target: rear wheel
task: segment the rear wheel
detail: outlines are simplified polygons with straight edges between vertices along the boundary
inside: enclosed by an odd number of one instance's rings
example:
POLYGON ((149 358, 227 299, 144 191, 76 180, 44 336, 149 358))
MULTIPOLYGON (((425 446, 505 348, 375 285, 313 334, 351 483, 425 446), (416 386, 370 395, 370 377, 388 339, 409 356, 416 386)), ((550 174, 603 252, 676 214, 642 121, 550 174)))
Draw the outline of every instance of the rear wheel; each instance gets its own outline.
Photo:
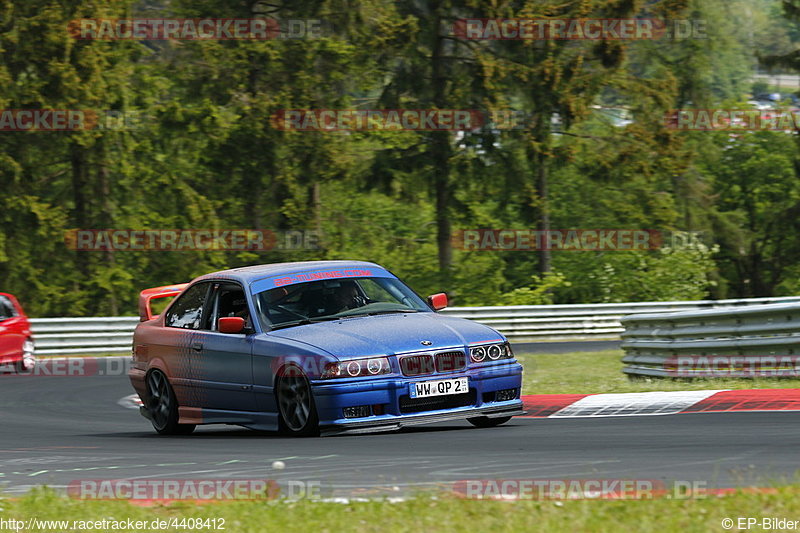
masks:
POLYGON ((468 418, 467 420, 476 427, 483 428, 495 427, 511 420, 511 416, 504 417, 500 417, 492 418, 484 416, 476 417, 468 418))
POLYGON ((281 372, 276 385, 276 396, 279 412, 279 425, 282 433, 293 436, 314 436, 319 435, 318 417, 315 406, 309 381, 298 367, 287 367, 281 372))
POLYGON ((173 390, 166 377, 161 371, 155 370, 148 374, 146 383, 148 394, 147 408, 149 412, 152 425, 159 434, 168 435, 183 435, 192 433, 196 426, 192 424, 179 424, 178 403, 173 390))

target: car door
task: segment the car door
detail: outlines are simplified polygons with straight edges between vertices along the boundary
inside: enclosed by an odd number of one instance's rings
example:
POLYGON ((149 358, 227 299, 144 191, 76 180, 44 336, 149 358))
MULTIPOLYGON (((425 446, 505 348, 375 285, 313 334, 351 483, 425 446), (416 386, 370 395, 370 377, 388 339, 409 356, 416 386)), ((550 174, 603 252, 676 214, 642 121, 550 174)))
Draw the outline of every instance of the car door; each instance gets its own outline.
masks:
POLYGON ((22 352, 22 346, 26 338, 27 320, 24 316, 20 316, 16 311, 13 304, 7 297, 0 295, 0 362, 16 359, 22 352))
POLYGON ((23 352, 23 346, 31 334, 28 319, 17 302, 15 302, 13 297, 8 297, 0 294, 0 362, 18 360, 23 352))
POLYGON ((166 372, 180 405, 186 407, 205 407, 204 400, 200 387, 201 369, 199 365, 203 339, 202 329, 206 323, 210 308, 207 304, 210 299, 214 284, 210 282, 201 282, 187 288, 169 307, 165 314, 164 327, 159 329, 156 335, 149 338, 148 347, 150 358, 161 360, 166 367, 166 372))
POLYGON ((256 403, 253 389, 252 350, 253 339, 250 309, 242 286, 234 282, 217 282, 212 289, 207 322, 201 332, 198 365, 200 380, 197 385, 203 390, 204 408, 228 411, 256 411, 256 403), (235 334, 221 333, 218 329, 219 317, 238 316, 243 317, 248 325, 247 332, 235 334))

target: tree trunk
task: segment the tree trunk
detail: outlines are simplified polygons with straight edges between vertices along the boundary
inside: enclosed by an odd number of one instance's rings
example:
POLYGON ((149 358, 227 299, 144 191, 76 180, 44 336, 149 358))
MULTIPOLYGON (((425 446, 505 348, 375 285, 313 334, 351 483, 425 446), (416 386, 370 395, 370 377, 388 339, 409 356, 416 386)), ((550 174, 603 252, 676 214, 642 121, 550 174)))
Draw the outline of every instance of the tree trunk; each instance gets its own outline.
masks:
MULTIPOLYGON (((431 153, 435 193, 437 240, 439 269, 444 281, 452 265, 452 251, 450 211, 451 193, 451 186, 449 178, 449 164, 451 147, 450 142, 450 132, 443 131, 431 133, 431 153)), ((446 88, 447 79, 444 69, 443 47, 445 42, 441 29, 442 18, 441 7, 437 5, 434 11, 435 15, 432 19, 433 29, 432 33, 434 41, 432 48, 431 64, 432 76, 433 102, 436 109, 443 109, 447 107, 446 88)))
MULTIPOLYGON (((97 188, 101 206, 100 221, 102 229, 110 229, 114 224, 114 207, 111 192, 110 175, 105 147, 104 140, 98 140, 98 181, 97 188)), ((119 304, 115 288, 113 285, 106 287, 109 297, 109 311, 112 316, 119 316, 119 304)), ((104 251, 104 260, 109 268, 115 266, 115 252, 113 248, 104 251)))
POLYGON ((318 235, 321 233, 322 225, 322 211, 321 188, 319 181, 315 181, 312 186, 312 196, 313 214, 314 228, 318 235))
POLYGON ((72 174, 72 182, 74 209, 73 210, 73 219, 76 225, 80 229, 87 229, 87 211, 87 202, 85 194, 86 182, 86 165, 84 149, 76 144, 72 144, 70 148, 70 158, 72 174))
POLYGON ((436 133, 434 141, 434 169, 435 175, 434 179, 435 193, 437 240, 439 269, 444 276, 450 269, 452 265, 452 229, 449 210, 451 194, 448 176, 449 140, 446 133, 436 133), (435 146, 438 145, 445 144, 445 146, 435 146))
POLYGON ((550 272, 552 267, 551 252, 549 248, 549 240, 547 236, 551 228, 548 199, 549 155, 543 151, 539 151, 537 159, 536 184, 539 203, 538 206, 538 218, 537 229, 542 232, 544 237, 542 241, 545 245, 539 250, 539 273, 544 274, 550 272))
MULTIPOLYGON (((72 218, 77 229, 88 229, 88 203, 86 195, 87 191, 87 170, 85 149, 76 144, 70 144, 70 153, 71 175, 74 208, 73 206, 72 218)), ((88 272, 88 265, 86 252, 77 251, 75 257, 77 272, 88 272)))
POLYGON ((542 232, 541 246, 537 253, 538 259, 538 270, 540 274, 546 274, 552 270, 552 257, 549 245, 548 233, 551 229, 549 202, 549 166, 550 162, 551 124, 553 113, 548 109, 544 109, 538 115, 528 141, 528 156, 535 166, 534 175, 532 181, 535 185, 534 210, 537 222, 537 230, 542 232))

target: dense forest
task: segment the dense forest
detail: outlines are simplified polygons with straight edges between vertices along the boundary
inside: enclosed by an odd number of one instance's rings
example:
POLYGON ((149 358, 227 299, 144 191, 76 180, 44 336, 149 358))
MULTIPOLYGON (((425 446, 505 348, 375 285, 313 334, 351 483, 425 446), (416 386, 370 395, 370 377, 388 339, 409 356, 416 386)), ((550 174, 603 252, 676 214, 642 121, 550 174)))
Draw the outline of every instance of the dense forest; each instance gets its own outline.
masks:
POLYGON ((748 109, 760 93, 778 93, 788 107, 798 87, 779 88, 755 77, 757 72, 794 72, 800 40, 800 2, 772 0, 261 0, 0 0, 0 110, 92 110, 105 119, 96 127, 64 131, 0 131, 0 291, 15 293, 32 316, 133 315, 139 289, 184 281, 210 271, 251 264, 314 259, 360 259, 382 263, 423 295, 446 290, 455 305, 510 305, 749 297, 800 294, 800 164, 797 136, 785 131, 683 131, 670 128, 664 117, 677 109, 748 109), (72 250, 66 237, 76 229, 244 229, 315 233, 315 245, 299 249, 158 251, 72 250), (459 19, 644 19, 702 21, 703 33, 638 40, 468 39, 457 29, 459 19), (264 39, 78 39, 71 30, 73 20, 146 18, 262 18, 280 26, 292 21, 316 21, 315 32, 264 39), (486 117, 522 116, 514 128, 492 121, 461 131, 403 130, 295 131, 276 124, 275 116, 296 109, 423 109, 480 110, 486 117), (667 235, 658 249, 626 251, 470 251, 453 244, 458 231, 479 228, 531 230, 645 229, 667 235))

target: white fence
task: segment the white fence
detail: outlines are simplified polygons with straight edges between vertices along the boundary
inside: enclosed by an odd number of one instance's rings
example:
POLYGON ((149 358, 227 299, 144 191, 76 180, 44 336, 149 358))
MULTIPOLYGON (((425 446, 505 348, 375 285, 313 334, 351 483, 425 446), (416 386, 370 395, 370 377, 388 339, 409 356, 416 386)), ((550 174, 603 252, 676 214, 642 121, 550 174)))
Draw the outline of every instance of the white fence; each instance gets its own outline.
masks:
MULTIPOLYGON (((461 317, 483 323, 495 328, 515 342, 552 341, 619 340, 624 329, 619 321, 626 315, 637 313, 665 313, 669 312, 747 306, 763 304, 800 302, 800 297, 682 302, 642 302, 636 303, 490 307, 460 307, 445 309, 441 313, 451 316, 461 317)), ((97 318, 47 318, 31 319, 37 355, 65 355, 130 353, 133 332, 139 317, 101 317, 97 318)))

